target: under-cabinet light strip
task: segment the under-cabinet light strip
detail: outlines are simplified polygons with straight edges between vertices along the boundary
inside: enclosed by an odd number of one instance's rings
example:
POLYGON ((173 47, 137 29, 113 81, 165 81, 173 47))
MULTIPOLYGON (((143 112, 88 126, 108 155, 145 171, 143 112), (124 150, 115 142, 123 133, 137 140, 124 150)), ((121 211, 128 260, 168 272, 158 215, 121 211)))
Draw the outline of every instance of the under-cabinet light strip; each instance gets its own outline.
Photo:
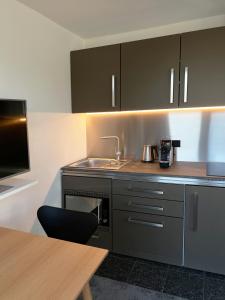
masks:
POLYGON ((183 108, 164 109, 142 110, 123 111, 104 112, 97 112, 85 113, 88 115, 103 115, 110 114, 114 115, 119 114, 126 114, 145 113, 160 113, 173 112, 192 111, 218 111, 225 110, 225 106, 213 106, 211 107, 201 107, 183 108))

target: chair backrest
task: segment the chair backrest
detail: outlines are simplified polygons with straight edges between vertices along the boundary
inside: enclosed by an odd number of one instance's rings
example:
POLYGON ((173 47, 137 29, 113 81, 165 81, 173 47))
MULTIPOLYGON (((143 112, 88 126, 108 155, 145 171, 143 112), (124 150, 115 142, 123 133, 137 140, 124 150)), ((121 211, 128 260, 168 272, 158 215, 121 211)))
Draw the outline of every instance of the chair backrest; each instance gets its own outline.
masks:
POLYGON ((97 218, 94 214, 69 210, 65 209, 48 206, 44 205, 38 209, 37 214, 39 220, 43 228, 47 235, 47 236, 58 239, 82 244, 86 244, 89 239, 96 229, 98 224, 97 218))

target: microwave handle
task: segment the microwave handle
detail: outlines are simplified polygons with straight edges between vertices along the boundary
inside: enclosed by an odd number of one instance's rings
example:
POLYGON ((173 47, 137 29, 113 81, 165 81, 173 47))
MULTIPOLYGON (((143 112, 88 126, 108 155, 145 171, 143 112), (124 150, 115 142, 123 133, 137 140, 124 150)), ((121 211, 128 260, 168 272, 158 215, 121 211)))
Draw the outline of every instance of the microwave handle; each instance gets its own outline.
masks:
POLYGON ((100 224, 100 204, 98 204, 98 210, 97 208, 98 212, 98 216, 97 214, 98 221, 98 224, 100 224))

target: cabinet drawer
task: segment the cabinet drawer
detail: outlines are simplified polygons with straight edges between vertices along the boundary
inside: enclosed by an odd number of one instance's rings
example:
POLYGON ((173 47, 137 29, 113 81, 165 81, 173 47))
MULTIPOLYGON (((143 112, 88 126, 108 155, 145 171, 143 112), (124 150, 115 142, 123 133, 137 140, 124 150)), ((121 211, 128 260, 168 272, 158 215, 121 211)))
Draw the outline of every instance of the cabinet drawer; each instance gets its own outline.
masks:
POLYGON ((62 186, 63 190, 74 190, 78 191, 95 192, 106 194, 110 194, 111 192, 111 179, 97 178, 90 177, 86 177, 72 176, 65 175, 63 176, 62 177, 62 186))
POLYGON ((112 190, 113 194, 136 196, 152 198, 172 200, 180 201, 184 201, 184 187, 183 185, 171 184, 157 183, 147 182, 135 181, 117 180, 113 180, 112 186, 112 190))
POLYGON ((112 233, 108 231, 101 229, 97 229, 96 231, 89 240, 87 244, 91 246, 103 248, 110 250, 112 250, 112 233))
POLYGON ((182 257, 183 223, 182 219, 162 216, 158 216, 139 213, 129 212, 114 210, 113 213, 113 251, 122 254, 168 263, 180 265, 182 264, 182 257))
POLYGON ((184 205, 182 202, 172 201, 163 200, 138 197, 127 196, 117 195, 113 195, 113 209, 123 210, 130 211, 148 213, 152 214, 170 216, 175 217, 179 217, 183 218, 184 210, 184 205))

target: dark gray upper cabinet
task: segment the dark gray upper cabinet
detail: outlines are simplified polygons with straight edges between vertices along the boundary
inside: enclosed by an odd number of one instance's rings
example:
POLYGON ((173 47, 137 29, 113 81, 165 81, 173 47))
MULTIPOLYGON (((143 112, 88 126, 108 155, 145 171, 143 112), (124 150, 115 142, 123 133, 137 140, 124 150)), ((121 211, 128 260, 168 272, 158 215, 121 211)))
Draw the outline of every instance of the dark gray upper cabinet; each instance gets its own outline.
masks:
POLYGON ((184 259, 184 266, 192 268, 212 272, 225 274, 225 236, 224 232, 225 226, 225 188, 208 187, 198 186, 186 186, 185 223, 185 236, 184 259))
POLYGON ((138 110, 164 108, 174 108, 178 107, 179 77, 180 38, 180 34, 171 36, 157 38, 125 43, 121 45, 121 110, 138 110))
POLYGON ((181 74, 180 97, 180 106, 183 107, 210 106, 218 106, 225 105, 225 27, 217 28, 199 31, 187 33, 181 35, 181 74))
POLYGON ((71 74, 72 96, 72 112, 96 112, 130 110, 159 109, 185 107, 225 106, 225 27, 216 28, 157 38, 143 40, 121 44, 81 50, 71 52, 71 74))
POLYGON ((109 46, 80 50, 71 52, 71 78, 72 100, 72 112, 76 113, 81 112, 90 112, 113 111, 120 110, 120 45, 113 45, 109 46))

